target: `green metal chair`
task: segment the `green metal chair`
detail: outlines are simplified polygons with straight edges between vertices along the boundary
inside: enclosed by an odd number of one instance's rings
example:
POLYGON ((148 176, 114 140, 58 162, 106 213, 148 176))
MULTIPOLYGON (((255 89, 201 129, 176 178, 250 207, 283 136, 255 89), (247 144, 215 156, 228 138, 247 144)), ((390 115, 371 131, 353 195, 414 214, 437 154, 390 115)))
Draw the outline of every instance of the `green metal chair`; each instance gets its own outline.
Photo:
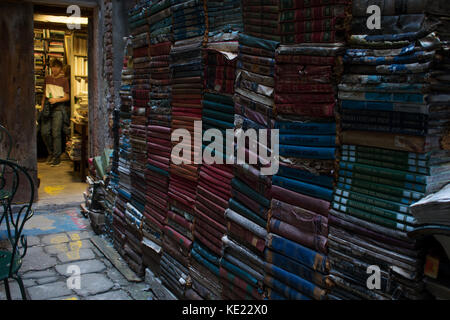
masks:
POLYGON ((8 248, 0 250, 0 281, 3 280, 5 288, 7 299, 11 301, 11 295, 9 283, 9 279, 15 279, 19 286, 23 300, 27 299, 23 282, 18 272, 22 264, 22 260, 27 252, 27 241, 26 236, 21 234, 25 224, 33 215, 33 211, 32 206, 34 198, 34 184, 32 179, 26 170, 15 162, 0 159, 0 170, 4 173, 0 178, 1 191, 6 190, 8 196, 0 199, 0 203, 3 210, 0 223, 6 225, 6 231, 8 243, 8 248), (24 205, 20 207, 15 206, 14 213, 12 206, 14 197, 18 190, 21 180, 19 180, 24 177, 30 188, 30 197, 28 202, 24 205))

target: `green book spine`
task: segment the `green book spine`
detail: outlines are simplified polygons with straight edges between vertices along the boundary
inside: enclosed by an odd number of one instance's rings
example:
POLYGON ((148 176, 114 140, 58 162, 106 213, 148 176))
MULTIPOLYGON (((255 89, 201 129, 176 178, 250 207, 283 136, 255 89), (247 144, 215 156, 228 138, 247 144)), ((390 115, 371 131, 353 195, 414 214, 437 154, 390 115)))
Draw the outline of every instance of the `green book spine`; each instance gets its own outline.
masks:
POLYGON ((369 196, 394 202, 397 202, 408 206, 412 204, 417 201, 412 199, 403 197, 398 197, 391 194, 389 194, 383 193, 368 189, 359 187, 357 186, 347 184, 344 182, 338 182, 337 185, 340 189, 350 192, 354 192, 369 196))
POLYGON ((404 171, 390 169, 366 165, 356 163, 354 164, 346 162, 340 161, 340 168, 352 171, 361 173, 366 175, 377 176, 382 177, 387 179, 398 180, 406 181, 414 183, 426 184, 428 181, 428 176, 424 175, 419 175, 411 173, 404 171))
POLYGON ((367 153, 371 154, 386 155, 388 156, 406 159, 412 159, 429 160, 429 154, 425 153, 424 154, 393 150, 389 149, 385 149, 373 147, 358 146, 352 145, 343 145, 342 148, 343 151, 355 151, 367 153))
POLYGON ((366 195, 351 191, 347 191, 342 189, 337 188, 335 191, 335 195, 342 197, 352 200, 362 202, 371 205, 386 209, 392 211, 404 214, 410 214, 410 210, 409 205, 402 204, 402 203, 385 200, 367 195, 366 195))
POLYGON ((357 179, 380 184, 383 184, 409 190, 425 193, 426 186, 418 184, 414 184, 402 181, 382 178, 380 177, 367 175, 356 172, 349 171, 343 170, 339 170, 339 175, 345 177, 357 179))
POLYGON ((411 232, 414 228, 410 226, 388 219, 369 213, 350 207, 338 204, 339 203, 333 203, 333 209, 349 214, 358 218, 378 224, 389 228, 407 232, 411 232))
POLYGON ((426 166, 426 162, 421 160, 415 161, 417 160, 409 159, 408 162, 400 163, 392 161, 387 160, 384 156, 378 157, 373 157, 369 154, 363 154, 355 152, 343 152, 342 155, 341 160, 346 162, 353 163, 357 163, 372 166, 382 167, 391 169, 398 170, 408 171, 420 174, 429 175, 430 173, 429 167, 426 166), (409 162, 420 162, 423 166, 414 165, 410 165, 409 162))
POLYGON ((371 205, 341 197, 334 195, 334 201, 339 204, 357 209, 368 212, 375 215, 406 224, 413 225, 417 223, 414 217, 407 215, 394 212, 381 208, 371 205))
POLYGON ((424 197, 424 194, 418 192, 410 191, 387 185, 383 185, 362 180, 355 179, 351 178, 339 177, 339 182, 347 184, 366 189, 372 190, 377 192, 386 194, 402 198, 407 198, 414 200, 419 200, 424 197))

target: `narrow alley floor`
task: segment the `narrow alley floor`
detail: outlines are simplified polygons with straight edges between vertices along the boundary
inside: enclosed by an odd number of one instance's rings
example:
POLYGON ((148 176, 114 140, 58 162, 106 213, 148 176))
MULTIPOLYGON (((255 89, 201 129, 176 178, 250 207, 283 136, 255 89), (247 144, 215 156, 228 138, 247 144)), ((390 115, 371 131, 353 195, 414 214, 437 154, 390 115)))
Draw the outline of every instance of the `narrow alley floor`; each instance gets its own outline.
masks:
MULTIPOLYGON (((30 221, 28 221, 24 232, 27 236, 28 242, 28 250, 24 259, 20 272, 30 299, 35 300, 153 300, 153 295, 144 281, 138 282, 130 282, 123 276, 94 244, 91 240, 98 236, 92 231, 88 219, 84 218, 78 208, 68 208, 53 212, 37 211, 30 221), (80 288, 70 289, 67 280, 72 274, 75 265, 80 271, 80 288)), ((20 291, 16 282, 11 283, 12 299, 20 299, 20 291)), ((0 282, 0 300, 6 299, 4 285, 0 282)), ((0 229, 0 239, 6 239, 6 231, 0 229)))
POLYGON ((38 177, 40 180, 40 185, 38 191, 39 200, 36 204, 38 208, 45 208, 50 209, 54 207, 66 206, 65 207, 75 206, 84 201, 83 197, 83 193, 86 189, 86 183, 80 179, 80 172, 75 172, 73 168, 74 164, 73 162, 69 160, 65 153, 62 157, 61 165, 57 167, 52 167, 43 161, 38 162, 38 177))

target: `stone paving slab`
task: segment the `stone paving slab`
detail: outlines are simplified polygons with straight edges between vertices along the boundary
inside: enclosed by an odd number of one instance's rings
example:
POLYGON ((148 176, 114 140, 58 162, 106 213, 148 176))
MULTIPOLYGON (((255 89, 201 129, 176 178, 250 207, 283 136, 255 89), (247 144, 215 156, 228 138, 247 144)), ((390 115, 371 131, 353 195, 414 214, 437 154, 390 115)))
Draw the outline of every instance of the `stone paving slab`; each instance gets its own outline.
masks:
POLYGON ((25 288, 33 286, 37 284, 35 280, 33 279, 22 279, 25 288))
POLYGON ((69 274, 67 273, 68 267, 72 265, 76 265, 80 267, 81 275, 92 273, 100 272, 105 271, 106 267, 103 262, 102 262, 98 260, 87 260, 83 261, 77 261, 77 262, 58 265, 55 268, 56 270, 59 274, 68 276, 69 274))
POLYGON ((54 270, 50 269, 42 271, 31 271, 21 275, 23 279, 36 279, 49 277, 54 276, 58 275, 57 274, 54 270))
POLYGON ((84 297, 89 295, 93 295, 105 292, 111 289, 114 285, 112 281, 104 275, 96 273, 92 273, 90 274, 86 274, 81 276, 81 289, 74 289, 77 294, 84 297))
POLYGON ((58 260, 63 263, 72 262, 70 261, 88 260, 96 258, 94 252, 90 249, 81 249, 79 250, 75 250, 66 252, 62 252, 57 255, 58 260))
POLYGON ((40 239, 38 236, 27 236, 26 239, 27 239, 27 243, 28 247, 36 246, 41 244, 40 239))
POLYGON ((125 291, 121 290, 116 290, 118 291, 111 291, 104 293, 87 297, 86 300, 132 300, 132 299, 125 291))
POLYGON ((155 297, 153 295, 150 291, 146 291, 150 289, 149 288, 148 284, 144 283, 135 283, 137 284, 132 284, 124 289, 129 292, 129 293, 135 301, 136 300, 151 300, 155 297))
POLYGON ((58 254, 64 252, 77 250, 84 249, 92 248, 92 243, 88 240, 80 240, 78 241, 73 241, 65 243, 56 244, 50 245, 44 247, 45 252, 49 254, 58 254))
POLYGON ((28 288, 28 292, 32 300, 46 300, 59 297, 73 295, 73 291, 67 287, 66 281, 60 281, 52 283, 40 285, 28 288))
POLYGON ((94 234, 94 232, 90 231, 73 231, 71 232, 67 232, 67 234, 72 241, 83 240, 89 240, 94 234))
MULTIPOLYGON (((22 300, 22 298, 19 287, 16 281, 10 279, 9 283, 11 295, 12 300, 22 300)), ((6 294, 3 282, 0 282, 0 300, 6 300, 6 294)))
POLYGON ((69 296, 60 297, 49 299, 50 300, 60 300, 58 301, 65 300, 79 300, 81 299, 77 296, 75 295, 71 295, 69 296))
POLYGON ((70 239, 66 233, 61 233, 57 234, 54 234, 46 235, 41 238, 41 243, 45 245, 53 245, 58 244, 65 243, 70 241, 70 239))
POLYGON ((54 277, 49 277, 38 279, 36 280, 37 284, 41 285, 42 284, 46 284, 56 282, 60 279, 60 277, 52 276, 54 277))
POLYGON ((31 270, 36 271, 45 270, 55 266, 57 262, 56 258, 52 257, 45 253, 42 247, 32 247, 28 249, 26 254, 23 260, 23 264, 20 270, 24 273, 31 270))
POLYGON ((126 286, 130 284, 126 278, 116 269, 114 268, 109 268, 106 273, 107 275, 114 283, 119 285, 120 286, 126 286))

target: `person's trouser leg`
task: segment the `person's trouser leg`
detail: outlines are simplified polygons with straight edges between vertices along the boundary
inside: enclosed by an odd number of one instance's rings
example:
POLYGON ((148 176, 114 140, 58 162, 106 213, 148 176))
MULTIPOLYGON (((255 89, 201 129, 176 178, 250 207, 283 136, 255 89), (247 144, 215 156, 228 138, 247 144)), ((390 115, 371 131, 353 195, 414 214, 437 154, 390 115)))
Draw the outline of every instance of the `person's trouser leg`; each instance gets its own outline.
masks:
POLYGON ((54 159, 56 159, 60 157, 62 152, 61 139, 63 120, 63 115, 62 111, 58 110, 55 110, 52 115, 52 127, 53 149, 53 153, 54 159))
POLYGON ((52 119, 51 117, 46 119, 42 118, 41 119, 40 129, 41 131, 41 136, 46 147, 48 152, 48 155, 53 155, 53 148, 52 127, 52 119))

